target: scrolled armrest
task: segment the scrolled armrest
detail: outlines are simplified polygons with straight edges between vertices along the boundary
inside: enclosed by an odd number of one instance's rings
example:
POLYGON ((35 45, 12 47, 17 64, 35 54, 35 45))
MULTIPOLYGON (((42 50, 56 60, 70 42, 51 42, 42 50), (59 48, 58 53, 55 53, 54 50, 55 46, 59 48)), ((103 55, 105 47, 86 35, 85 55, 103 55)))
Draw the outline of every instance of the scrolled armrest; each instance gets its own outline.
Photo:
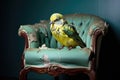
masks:
POLYGON ((37 32, 38 28, 33 28, 33 26, 31 25, 21 25, 18 31, 18 35, 24 38, 25 40, 25 49, 28 48, 35 48, 39 47, 38 35, 37 32))
POLYGON ((90 35, 92 36, 92 44, 91 42, 92 45, 91 46, 94 53, 96 53, 97 46, 98 47, 100 47, 100 45, 102 38, 107 32, 108 28, 108 24, 105 24, 107 23, 102 21, 100 22, 94 23, 94 25, 90 28, 92 29, 88 31, 90 31, 90 35))

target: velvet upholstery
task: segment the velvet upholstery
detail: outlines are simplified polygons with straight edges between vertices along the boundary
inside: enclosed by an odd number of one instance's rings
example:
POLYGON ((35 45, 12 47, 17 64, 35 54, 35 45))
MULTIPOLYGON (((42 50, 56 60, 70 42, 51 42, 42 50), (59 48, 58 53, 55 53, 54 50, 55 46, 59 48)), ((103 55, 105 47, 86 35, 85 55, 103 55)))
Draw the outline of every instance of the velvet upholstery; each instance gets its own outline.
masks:
MULTIPOLYGON (((25 39, 25 48, 23 52, 22 60, 23 64, 23 68, 20 74, 21 75, 22 75, 22 71, 24 71, 24 69, 29 67, 36 68, 40 68, 38 69, 44 68, 48 68, 56 66, 61 68, 68 69, 85 69, 90 70, 93 68, 94 73, 97 66, 98 59, 99 55, 99 51, 101 42, 103 36, 107 31, 107 26, 105 21, 101 18, 97 16, 88 14, 68 14, 70 15, 65 15, 65 17, 69 24, 73 24, 83 41, 85 42, 86 46, 85 48, 80 48, 78 45, 75 49, 69 50, 65 47, 63 49, 59 50, 58 48, 62 46, 55 40, 51 34, 50 29, 49 20, 42 20, 38 23, 31 25, 21 25, 18 32, 19 35, 24 37, 25 39)), ((94 76, 93 80, 94 78, 95 80, 95 73, 94 76)), ((44 72, 47 73, 47 71, 44 72)), ((55 74, 53 73, 52 73, 53 75, 55 74)), ((24 78, 19 78, 22 79, 24 78)))

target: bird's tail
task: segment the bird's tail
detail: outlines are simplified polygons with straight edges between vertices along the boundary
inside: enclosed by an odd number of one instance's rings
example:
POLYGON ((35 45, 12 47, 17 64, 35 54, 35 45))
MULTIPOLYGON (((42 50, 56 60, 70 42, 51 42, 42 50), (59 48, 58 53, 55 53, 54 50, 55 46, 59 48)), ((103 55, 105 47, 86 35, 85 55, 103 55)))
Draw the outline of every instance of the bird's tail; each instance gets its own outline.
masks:
POLYGON ((82 48, 86 47, 86 44, 82 41, 83 42, 79 41, 79 46, 82 48))

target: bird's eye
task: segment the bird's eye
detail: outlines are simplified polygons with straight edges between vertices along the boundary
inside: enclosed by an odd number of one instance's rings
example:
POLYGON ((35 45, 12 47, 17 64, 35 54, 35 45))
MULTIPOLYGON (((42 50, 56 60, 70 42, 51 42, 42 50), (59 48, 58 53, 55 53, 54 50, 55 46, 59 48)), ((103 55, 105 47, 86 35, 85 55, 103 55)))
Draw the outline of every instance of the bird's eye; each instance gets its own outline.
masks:
POLYGON ((58 18, 54 21, 58 21, 60 19, 58 18))

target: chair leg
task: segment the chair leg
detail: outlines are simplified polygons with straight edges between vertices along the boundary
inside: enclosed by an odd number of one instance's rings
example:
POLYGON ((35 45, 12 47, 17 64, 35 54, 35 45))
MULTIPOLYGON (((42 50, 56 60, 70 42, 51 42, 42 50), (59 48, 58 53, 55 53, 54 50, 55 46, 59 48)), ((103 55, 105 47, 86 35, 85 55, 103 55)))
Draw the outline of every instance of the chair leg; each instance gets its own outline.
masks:
POLYGON ((95 76, 95 72, 92 70, 89 74, 89 76, 90 80, 96 80, 95 76))
POLYGON ((27 73, 29 70, 24 68, 20 71, 19 80, 27 80, 27 73))

